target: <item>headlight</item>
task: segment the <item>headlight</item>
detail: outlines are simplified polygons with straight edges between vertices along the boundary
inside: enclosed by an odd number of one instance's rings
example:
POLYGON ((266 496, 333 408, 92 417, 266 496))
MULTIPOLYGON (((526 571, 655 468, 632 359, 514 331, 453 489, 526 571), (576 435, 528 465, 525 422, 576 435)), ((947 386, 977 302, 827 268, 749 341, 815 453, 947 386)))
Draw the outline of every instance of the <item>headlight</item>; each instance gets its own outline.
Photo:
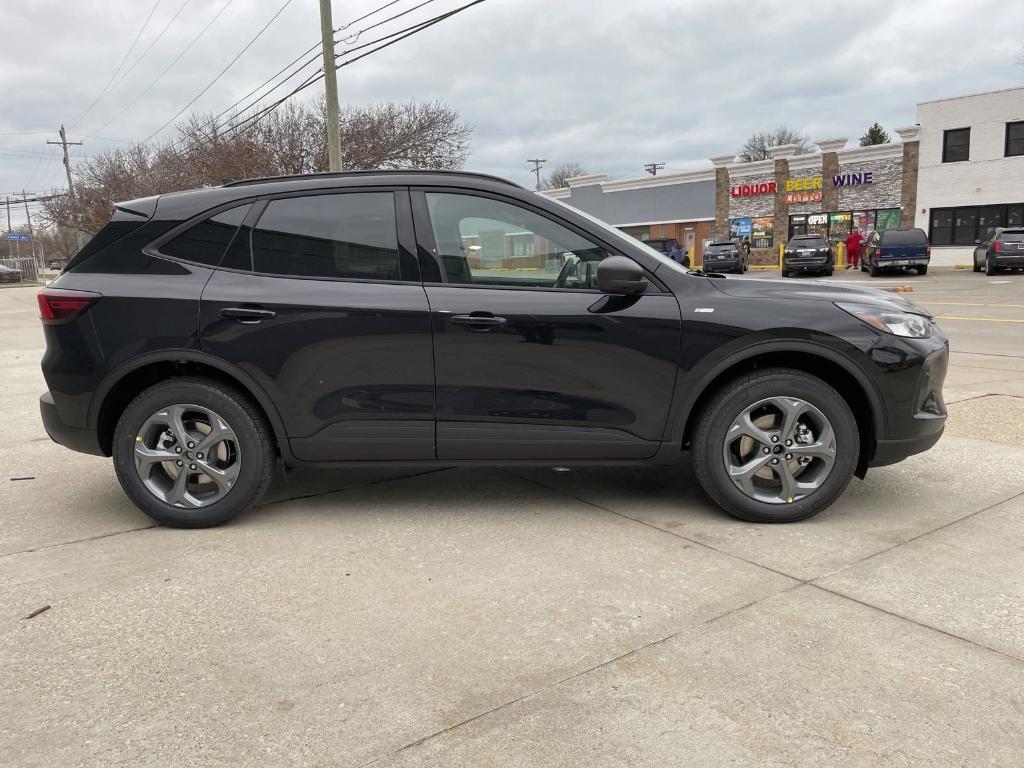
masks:
POLYGON ((929 338, 932 334, 932 324, 929 318, 921 315, 887 309, 870 305, 843 303, 836 302, 836 306, 871 326, 877 329, 897 336, 909 338, 929 338))

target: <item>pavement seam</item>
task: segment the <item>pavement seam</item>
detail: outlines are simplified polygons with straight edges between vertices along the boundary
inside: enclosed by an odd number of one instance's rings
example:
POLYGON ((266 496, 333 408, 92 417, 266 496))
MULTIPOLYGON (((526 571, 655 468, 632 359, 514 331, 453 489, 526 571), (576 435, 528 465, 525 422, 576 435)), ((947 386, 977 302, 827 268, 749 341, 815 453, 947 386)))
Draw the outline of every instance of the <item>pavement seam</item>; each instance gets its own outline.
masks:
POLYGON ((833 571, 808 579, 807 583, 819 586, 816 582, 843 572, 853 567, 861 564, 871 559, 888 553, 917 541, 925 537, 953 526, 1019 498, 1024 497, 1024 491, 1018 491, 1008 497, 992 503, 978 510, 920 533, 906 540, 865 556, 853 562, 847 564, 833 571))
POLYGON ((459 722, 406 744, 390 752, 360 764, 357 768, 364 768, 395 756, 485 717, 541 695, 555 688, 641 652, 712 624, 763 602, 805 586, 804 582, 794 584, 756 599, 668 635, 648 642, 614 657, 600 662, 592 666, 491 708, 459 722))
POLYGON ((148 530, 159 527, 155 522, 151 525, 111 532, 69 541, 50 544, 0 554, 0 559, 22 554, 32 553, 61 547, 74 545, 127 534, 148 530))
POLYGON ((1000 650, 963 636, 873 604, 836 590, 823 586, 812 581, 806 585, 840 598, 860 605, 897 619, 902 620, 917 626, 969 644, 976 647, 996 654, 1019 663, 1024 663, 1024 658, 1016 656, 1007 652, 1000 650))
MULTIPOLYGON (((312 498, 376 485, 444 471, 452 467, 443 467, 391 478, 384 478, 354 485, 344 488, 312 493, 273 501, 258 506, 272 506, 284 503, 312 498)), ((158 524, 154 523, 150 525, 106 533, 74 540, 49 544, 0 554, 0 559, 22 554, 26 554, 103 539, 115 536, 163 527, 158 524)))
POLYGON ((581 498, 569 492, 553 487, 531 478, 527 478, 507 470, 502 470, 514 477, 560 494, 566 497, 609 513, 616 516, 650 528, 661 533, 666 534, 700 547, 742 562, 771 572, 802 583, 810 581, 748 559, 736 554, 719 549, 704 542, 690 538, 676 532, 609 508, 595 502, 581 498))

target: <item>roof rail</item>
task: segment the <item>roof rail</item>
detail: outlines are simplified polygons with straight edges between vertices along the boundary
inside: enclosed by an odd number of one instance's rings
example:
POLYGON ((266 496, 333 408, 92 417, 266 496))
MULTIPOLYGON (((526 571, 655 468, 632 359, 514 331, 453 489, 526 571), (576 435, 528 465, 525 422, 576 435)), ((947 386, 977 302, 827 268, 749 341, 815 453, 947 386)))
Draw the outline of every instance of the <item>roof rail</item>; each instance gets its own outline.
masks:
POLYGON ((255 184, 271 183, 309 178, 346 178, 362 176, 413 175, 442 175, 465 176, 489 180, 521 188, 519 184, 500 177, 484 173, 450 170, 412 169, 366 169, 359 170, 336 172, 317 172, 313 173, 258 177, 240 180, 231 180, 225 179, 222 186, 231 187, 255 184))

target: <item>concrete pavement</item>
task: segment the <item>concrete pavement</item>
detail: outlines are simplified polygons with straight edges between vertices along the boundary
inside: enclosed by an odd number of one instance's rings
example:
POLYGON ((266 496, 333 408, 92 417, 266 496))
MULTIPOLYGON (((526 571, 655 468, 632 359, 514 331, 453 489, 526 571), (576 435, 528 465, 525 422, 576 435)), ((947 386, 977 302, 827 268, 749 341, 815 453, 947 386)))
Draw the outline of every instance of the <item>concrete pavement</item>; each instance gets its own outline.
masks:
POLYGON ((1017 766, 1024 751, 1024 396, 1024 278, 938 269, 926 277, 870 279, 847 271, 836 279, 915 288, 907 297, 941 315, 954 352, 947 387, 951 416, 947 434, 932 451, 858 480, 826 515, 792 526, 751 526, 726 517, 701 494, 686 466, 661 469, 366 471, 297 474, 275 483, 267 503, 228 526, 204 532, 156 528, 120 493, 109 461, 70 453, 47 441, 36 412, 42 339, 31 289, 0 290, 0 372, 6 437, 0 449, 0 765, 395 766, 681 766, 1017 766))

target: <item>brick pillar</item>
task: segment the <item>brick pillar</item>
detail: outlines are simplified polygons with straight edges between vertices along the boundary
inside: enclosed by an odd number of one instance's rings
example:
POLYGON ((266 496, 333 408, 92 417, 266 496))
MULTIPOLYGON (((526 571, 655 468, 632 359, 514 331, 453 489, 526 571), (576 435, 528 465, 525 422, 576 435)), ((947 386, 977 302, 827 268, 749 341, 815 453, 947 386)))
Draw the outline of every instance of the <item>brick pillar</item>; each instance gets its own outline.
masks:
POLYGON ((730 198, 730 178, 727 166, 735 161, 735 155, 724 155, 710 158, 715 168, 715 220, 712 235, 714 239, 725 239, 728 235, 728 225, 730 198))
POLYGON ((773 255, 777 255, 778 245, 785 242, 788 236, 788 206, 785 199, 785 182, 789 175, 789 161, 787 157, 779 157, 774 160, 774 177, 776 188, 774 199, 774 207, 773 226, 774 236, 773 255))
POLYGON ((832 183, 833 177, 839 173, 839 163, 837 153, 833 151, 822 153, 822 204, 821 211, 826 212, 833 212, 839 210, 839 191, 832 183))
POLYGON ((919 129, 916 125, 908 128, 897 129, 897 133, 902 137, 903 145, 900 214, 900 228, 914 227, 917 211, 917 193, 919 162, 919 129))

